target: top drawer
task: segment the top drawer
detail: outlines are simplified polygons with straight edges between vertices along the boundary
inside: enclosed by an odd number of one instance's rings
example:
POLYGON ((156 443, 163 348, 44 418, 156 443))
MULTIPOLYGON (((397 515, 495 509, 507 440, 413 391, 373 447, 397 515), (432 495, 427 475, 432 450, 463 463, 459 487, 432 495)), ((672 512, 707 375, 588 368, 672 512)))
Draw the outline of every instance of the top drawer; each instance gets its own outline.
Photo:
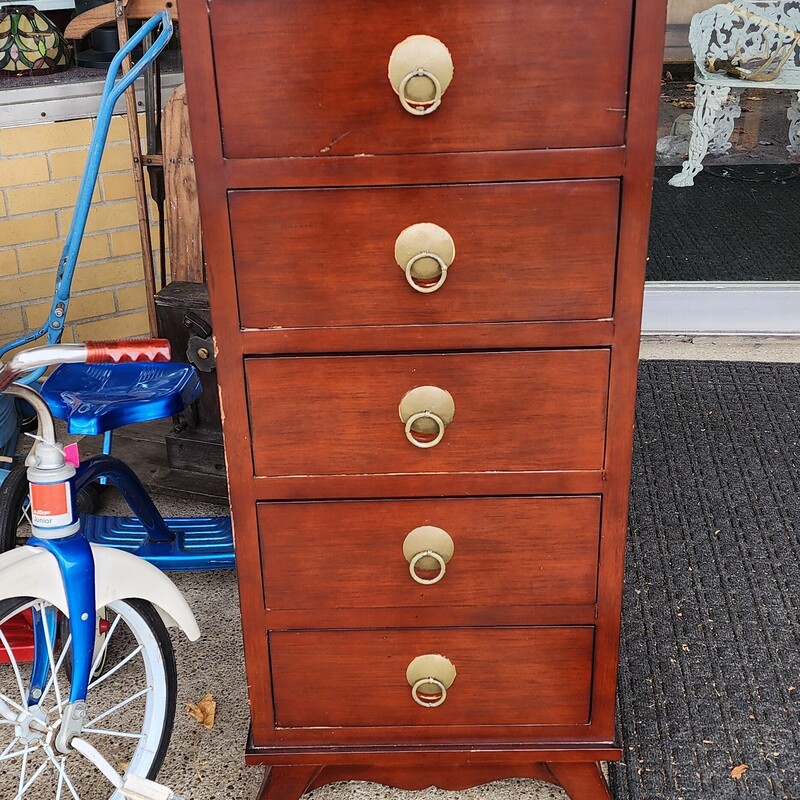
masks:
POLYGON ((209 4, 225 157, 231 158, 460 152, 620 145, 624 136, 632 0, 589 3, 584 0, 541 0, 523 14, 519 3, 503 1, 430 3, 426 0, 405 0, 401 3, 378 3, 373 0, 352 0, 347 4, 300 0, 214 0, 209 4), (416 34, 441 40, 451 54, 454 75, 438 109, 424 116, 414 116, 403 108, 388 78, 389 57, 397 44, 416 34))

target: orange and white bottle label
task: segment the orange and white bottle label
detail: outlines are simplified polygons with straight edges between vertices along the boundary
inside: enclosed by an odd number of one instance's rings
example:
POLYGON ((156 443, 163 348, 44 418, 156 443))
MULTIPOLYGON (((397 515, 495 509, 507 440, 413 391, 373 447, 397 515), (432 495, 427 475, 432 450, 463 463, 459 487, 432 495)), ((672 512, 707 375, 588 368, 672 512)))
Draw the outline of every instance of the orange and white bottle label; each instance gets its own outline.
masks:
POLYGON ((73 522, 72 499, 68 482, 50 484, 31 484, 31 515, 33 526, 41 528, 56 528, 66 526, 73 522))

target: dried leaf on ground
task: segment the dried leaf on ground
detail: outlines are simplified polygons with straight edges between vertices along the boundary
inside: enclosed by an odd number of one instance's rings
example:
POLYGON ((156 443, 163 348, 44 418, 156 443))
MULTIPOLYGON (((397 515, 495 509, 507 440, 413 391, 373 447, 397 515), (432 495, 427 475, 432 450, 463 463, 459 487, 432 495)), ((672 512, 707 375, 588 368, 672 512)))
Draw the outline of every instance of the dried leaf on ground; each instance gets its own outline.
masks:
POLYGON ((195 704, 189 702, 186 706, 186 710, 189 715, 209 730, 213 727, 215 719, 216 705, 216 701, 211 693, 207 693, 195 704))
POLYGON ((740 764, 733 768, 730 773, 731 777, 736 780, 740 780, 745 772, 748 770, 748 766, 744 764, 740 764))
POLYGON ((694 108, 695 104, 693 100, 678 99, 671 102, 674 107, 686 109, 694 108))

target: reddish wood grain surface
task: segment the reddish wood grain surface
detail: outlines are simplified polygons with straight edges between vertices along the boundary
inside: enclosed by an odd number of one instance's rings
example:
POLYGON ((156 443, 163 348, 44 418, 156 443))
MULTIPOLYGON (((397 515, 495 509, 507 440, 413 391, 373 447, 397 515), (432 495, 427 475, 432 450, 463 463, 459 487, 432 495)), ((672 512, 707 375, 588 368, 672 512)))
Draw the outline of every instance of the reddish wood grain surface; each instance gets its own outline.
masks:
POLYGON ((320 775, 321 767, 313 765, 311 766, 274 766, 267 769, 265 773, 263 782, 259 792, 258 800, 297 800, 311 785, 320 775))
POLYGON ((619 746, 600 742, 570 743, 554 740, 550 743, 506 742, 489 743, 473 737, 473 743, 453 744, 447 747, 433 748, 410 744, 391 743, 371 744, 358 747, 330 747, 325 753, 313 748, 292 746, 282 747, 256 745, 251 734, 246 741, 246 756, 248 764, 284 764, 291 763, 307 766, 324 764, 344 776, 345 767, 354 768, 354 774, 365 774, 371 766, 391 772, 396 769, 416 770, 421 769, 434 770, 441 766, 495 765, 497 770, 512 769, 516 771, 521 765, 529 766, 533 763, 578 763, 620 760, 621 754, 619 746))
POLYGON ((659 90, 666 9, 663 0, 636 0, 637 21, 633 43, 630 94, 631 108, 637 111, 628 132, 628 161, 623 186, 615 313, 616 331, 610 378, 610 407, 607 449, 608 486, 605 494, 598 605, 600 614, 593 700, 595 728, 608 738, 616 735, 615 706, 629 490, 633 447, 633 426, 638 370, 639 342, 652 193, 653 167, 659 106, 659 90))
POLYGON ((367 624, 371 627, 404 628, 415 628, 432 624, 434 620, 437 625, 451 627, 533 626, 552 625, 594 625, 597 618, 596 604, 578 605, 557 604, 543 605, 444 605, 418 605, 407 605, 342 608, 337 609, 323 606, 313 609, 270 609, 266 611, 264 627, 272 629, 327 629, 356 628, 367 624))
POLYGON ((276 725, 283 728, 312 727, 332 728, 357 726, 436 728, 451 725, 585 725, 589 719, 591 668, 594 629, 590 627, 566 628, 518 628, 271 632, 269 636, 272 663, 276 725), (454 664, 458 673, 441 707, 425 708, 413 701, 405 670, 414 657, 428 653, 442 654, 454 664))
POLYGON ((619 145, 610 147, 565 148, 469 152, 363 156, 353 155, 314 157, 224 159, 221 164, 221 176, 231 189, 261 189, 265 188, 390 186, 460 182, 466 184, 474 183, 595 178, 617 178, 625 172, 626 146, 619 145))
POLYGON ((603 462, 609 356, 607 349, 587 350, 449 354, 248 359, 246 367, 255 470, 258 475, 315 475, 440 472, 555 469, 599 469, 603 462), (438 446, 420 449, 407 440, 397 407, 405 394, 417 386, 438 386, 453 395, 456 415, 438 446))
MULTIPOLYGON (((230 474, 252 719, 251 762, 281 766, 262 796, 288 800, 327 780, 319 765, 336 765, 336 778, 415 782, 438 767, 454 777, 463 764, 472 783, 516 774, 535 762, 537 777, 554 776, 575 800, 609 800, 596 760, 620 756, 614 742, 614 709, 622 568, 640 316, 665 0, 616 0, 591 6, 577 0, 531 4, 483 2, 380 4, 362 0, 333 4, 244 0, 181 0, 182 36, 194 46, 184 51, 215 330, 227 452, 238 466, 230 474), (577 705, 568 672, 549 678, 541 704, 569 715, 582 705, 585 723, 508 724, 508 715, 477 725, 455 719, 443 725, 276 729, 272 685, 278 686, 281 713, 316 714, 296 663, 271 662, 266 636, 321 636, 308 628, 393 625, 414 637, 414 623, 426 628, 427 607, 276 609, 265 609, 262 570, 265 564, 257 516, 258 502, 270 497, 286 507, 290 498, 391 498, 480 496, 484 495, 602 493, 597 605, 526 606, 450 606, 443 616, 449 634, 484 624, 477 634, 548 624, 550 631, 597 627, 591 648, 567 647, 566 662, 592 679, 584 699, 577 705), (612 317, 600 321, 484 322, 484 305, 473 304, 478 322, 442 324, 435 318, 413 325, 362 324, 241 331, 234 259, 241 237, 231 240, 229 190, 288 188, 349 187, 377 197, 377 187, 420 186, 412 191, 424 197, 445 185, 568 179, 621 177, 612 317), (367 358, 429 361, 472 356, 504 363, 503 349, 607 347, 604 368, 546 370, 554 401, 544 414, 536 369, 452 370, 465 391, 445 440, 449 447, 428 461, 439 471, 375 472, 390 461, 384 434, 369 444, 370 460, 351 463, 374 419, 349 365, 367 358), (421 120, 404 112, 386 79, 386 59, 396 41, 414 32, 440 36, 453 52, 457 73, 440 109, 421 120), (489 423, 454 460, 453 442, 472 404, 489 423), (507 406, 489 406, 493 396, 521 398, 515 418, 527 420, 509 440, 491 438, 508 427, 507 406), (532 433, 543 419, 560 419, 546 448, 538 451, 532 433), (353 397, 358 410, 330 424, 330 402, 353 397), (255 478, 247 458, 253 450, 257 464, 296 474, 255 478), (516 469, 497 473, 494 458, 506 449, 516 469), (322 358, 256 358, 278 353, 325 354, 322 358), (243 15, 261 36, 241 35, 243 15), (339 368, 308 372, 323 361, 340 361, 339 368), (583 463, 579 470, 562 471, 570 460, 583 463), (330 474, 309 475, 323 463, 330 474)), ((348 645, 332 649, 344 671, 366 669, 361 650, 348 645)), ((298 253, 287 226, 287 243, 264 237, 265 261, 270 247, 298 253)), ((348 311, 346 304, 318 309, 317 318, 341 319, 348 311)), ((496 660, 505 646, 468 649, 496 660)), ((319 235, 308 242, 310 252, 325 254, 319 235)), ((535 308, 536 296, 510 299, 535 308)), ((482 218, 475 229, 488 232, 492 221, 482 218)), ((400 421, 386 394, 393 426, 400 421)), ((244 302, 263 289, 254 282, 244 302)), ((272 314, 271 300, 254 300, 272 314)), ((611 266, 599 263, 597 280, 611 266)))
POLYGON ((432 323, 599 319, 612 316, 619 183, 612 180, 309 191, 234 192, 229 199, 241 323, 244 328, 325 327, 432 323), (455 242, 455 259, 441 288, 430 295, 412 290, 394 257, 395 240, 406 227, 421 222, 435 223, 447 230, 455 242))
POLYGON ((559 470, 483 472, 476 468, 470 471, 451 473, 424 472, 403 474, 369 474, 257 477, 247 485, 251 503, 269 500, 378 499, 390 497, 467 497, 489 495, 554 495, 600 493, 607 488, 607 476, 602 470, 568 471, 559 470))
POLYGON ((232 158, 223 160, 221 178, 233 189, 255 189, 272 188, 430 185, 440 183, 503 183, 507 181, 537 181, 588 178, 618 178, 625 170, 626 149, 623 144, 612 147, 558 148, 543 150, 499 150, 456 153, 428 153, 420 155, 350 156, 337 156, 293 158, 232 158))
POLYGON ((519 605, 587 605, 595 602, 599 537, 600 497, 569 498, 496 498, 315 503, 269 503, 258 506, 266 603, 269 609, 368 609, 403 607, 426 608, 430 623, 445 618, 450 608, 462 606, 491 608, 519 605), (403 551, 403 541, 410 530, 423 525, 439 526, 451 536, 456 550, 440 582, 426 586, 413 581, 403 551))
POLYGON ((466 2, 432 3, 422 0, 407 0, 402 5, 361 0, 325 4, 314 0, 213 0, 210 9, 225 155, 232 158, 387 153, 416 153, 615 145, 623 142, 626 117, 626 92, 632 10, 630 0, 608 0, 602 3, 543 0, 530 7, 514 2, 466 2), (438 37, 451 51, 455 75, 440 107, 427 117, 414 117, 403 109, 387 78, 389 57, 395 45, 415 33, 438 37))
POLYGON ((369 341, 372 352, 415 352, 475 349, 501 349, 579 347, 609 346, 613 341, 614 324, 612 319, 602 321, 458 324, 438 325, 434 324, 391 326, 352 326, 336 328, 274 329, 249 329, 241 332, 236 342, 245 355, 277 354, 338 353, 361 352, 364 348, 364 340, 369 341))
POLYGON ((267 770, 258 800, 294 800, 303 790, 309 791, 330 783, 348 780, 371 781, 409 790, 419 790, 433 786, 447 790, 460 790, 481 784, 506 778, 531 778, 559 785, 570 787, 570 797, 574 800, 611 800, 603 774, 596 763, 554 762, 503 763, 498 760, 482 763, 475 761, 483 755, 478 753, 471 758, 440 757, 440 763, 430 764, 396 765, 379 758, 372 765, 313 765, 293 767, 278 766, 267 770))

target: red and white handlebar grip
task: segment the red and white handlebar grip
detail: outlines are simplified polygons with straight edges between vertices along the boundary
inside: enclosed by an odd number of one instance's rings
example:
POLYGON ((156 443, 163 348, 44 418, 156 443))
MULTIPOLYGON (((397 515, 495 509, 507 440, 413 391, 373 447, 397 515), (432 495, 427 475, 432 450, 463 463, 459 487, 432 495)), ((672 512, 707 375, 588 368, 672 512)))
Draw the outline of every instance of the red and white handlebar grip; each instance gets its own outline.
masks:
POLYGON ((171 358, 170 342, 165 339, 149 339, 147 340, 113 341, 103 342, 86 342, 86 363, 112 362, 114 363, 167 361, 171 358))

